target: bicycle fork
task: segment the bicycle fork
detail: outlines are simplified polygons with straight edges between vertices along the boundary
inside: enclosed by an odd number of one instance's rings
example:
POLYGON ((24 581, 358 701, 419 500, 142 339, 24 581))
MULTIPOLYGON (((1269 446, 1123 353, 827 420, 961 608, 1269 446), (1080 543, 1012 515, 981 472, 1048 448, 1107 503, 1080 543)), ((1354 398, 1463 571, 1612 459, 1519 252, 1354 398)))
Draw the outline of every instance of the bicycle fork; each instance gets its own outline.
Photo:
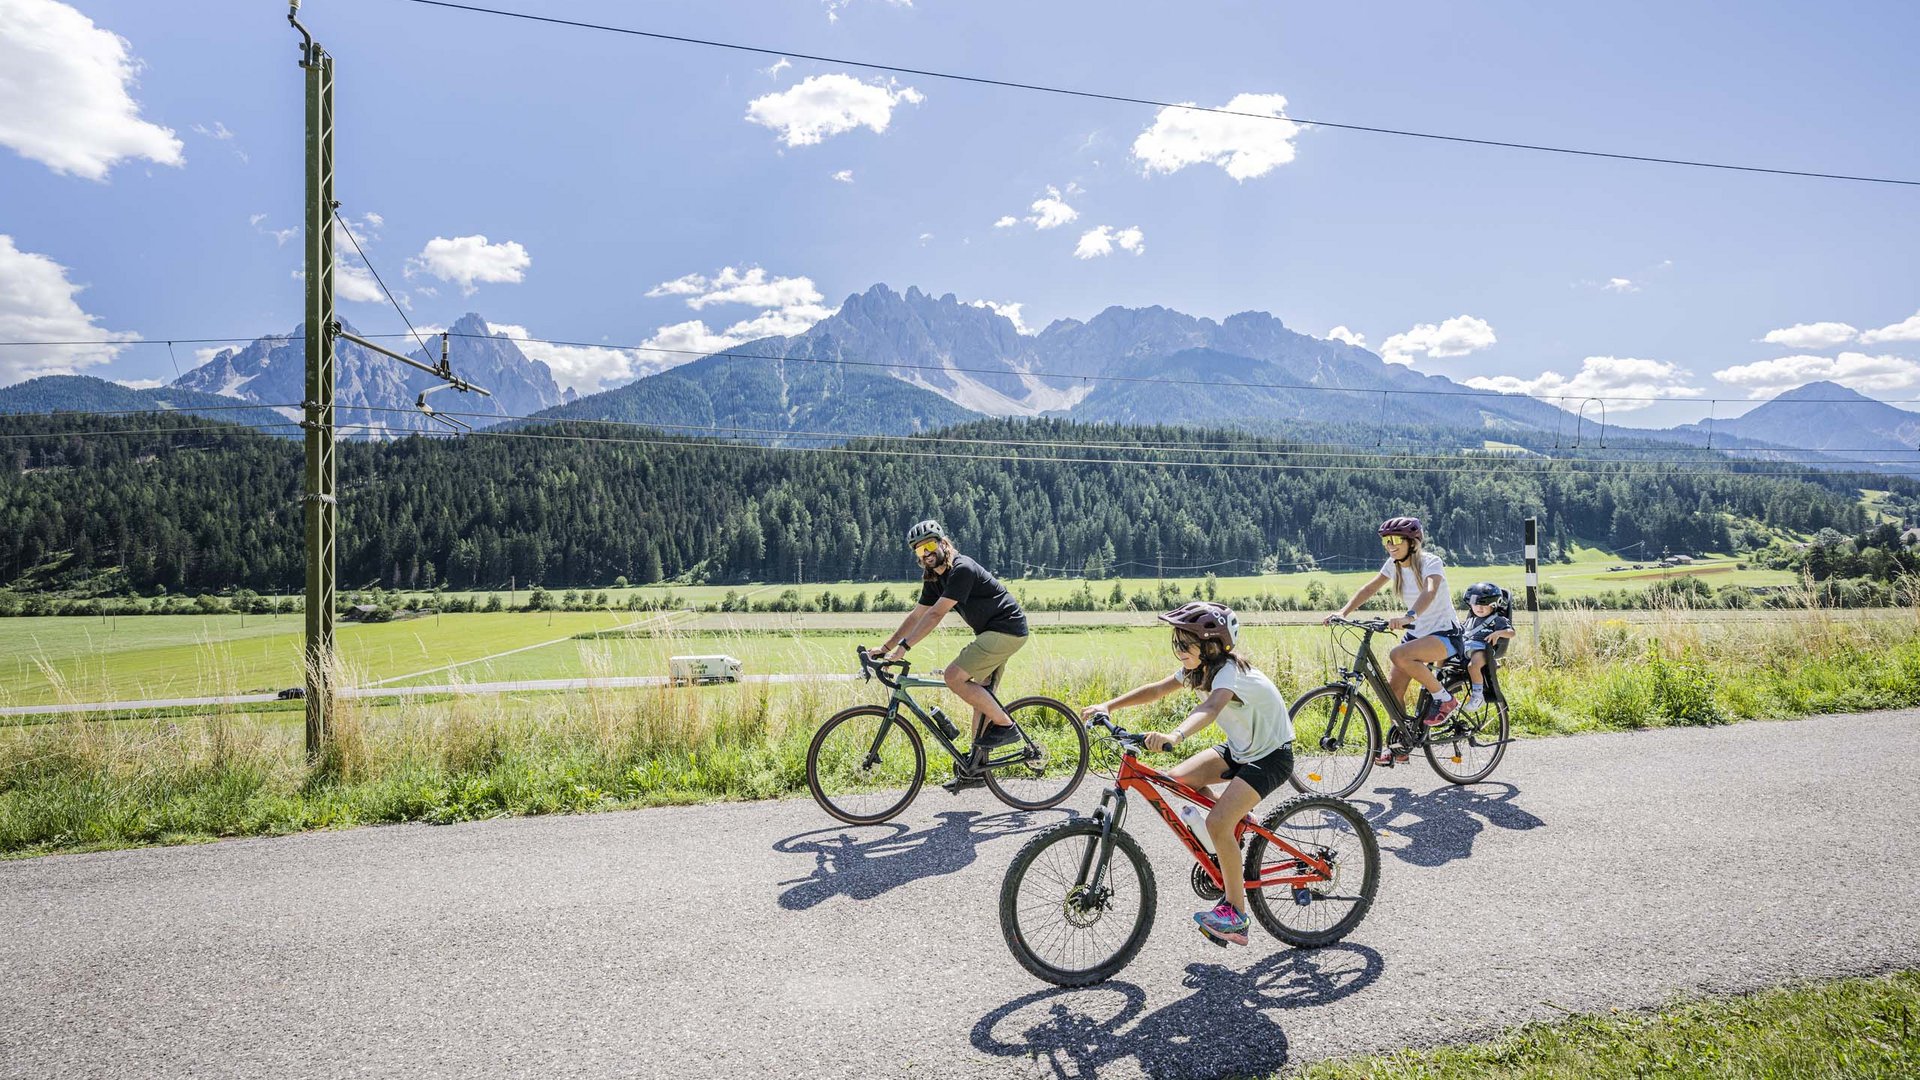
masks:
POLYGON ((1075 885, 1089 895, 1096 893, 1104 884, 1113 844, 1113 833, 1118 830, 1126 812, 1126 798, 1124 792, 1117 789, 1110 789, 1102 793, 1100 805, 1093 813, 1093 818, 1102 824, 1097 841, 1088 844, 1075 885))

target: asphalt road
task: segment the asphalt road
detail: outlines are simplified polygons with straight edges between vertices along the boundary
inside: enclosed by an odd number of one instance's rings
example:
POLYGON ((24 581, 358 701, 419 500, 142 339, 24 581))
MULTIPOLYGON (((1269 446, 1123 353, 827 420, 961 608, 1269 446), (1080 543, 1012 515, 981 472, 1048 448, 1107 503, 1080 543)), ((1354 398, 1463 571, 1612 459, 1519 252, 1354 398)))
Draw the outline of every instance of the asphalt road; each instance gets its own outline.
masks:
POLYGON ((1364 804, 1385 834, 1382 891, 1368 919, 1340 946, 1300 953, 1259 934, 1249 949, 1217 950, 1192 931, 1183 859, 1157 820, 1132 818, 1158 870, 1161 902, 1154 936, 1132 965, 1103 986, 1064 992, 1035 981, 1013 962, 998 933, 995 899, 1004 869, 1021 842, 1064 812, 1012 815, 983 792, 926 792, 899 822, 860 830, 835 825, 806 800, 436 826, 406 826, 0 863, 0 1076, 318 1077, 1209 1076, 1268 1072, 1307 1059, 1469 1038, 1527 1018, 1658 1005, 1675 993, 1743 991, 1801 977, 1833 977, 1920 966, 1920 811, 1910 770, 1920 750, 1920 712, 1893 713, 1521 742, 1489 785, 1444 789, 1424 763, 1376 775, 1364 804))

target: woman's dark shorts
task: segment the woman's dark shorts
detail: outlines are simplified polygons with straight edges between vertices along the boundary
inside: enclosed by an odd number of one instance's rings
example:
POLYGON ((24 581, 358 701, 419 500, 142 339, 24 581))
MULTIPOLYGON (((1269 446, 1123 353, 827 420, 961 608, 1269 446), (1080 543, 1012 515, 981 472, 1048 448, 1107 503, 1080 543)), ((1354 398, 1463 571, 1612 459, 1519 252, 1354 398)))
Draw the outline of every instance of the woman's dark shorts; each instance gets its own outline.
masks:
POLYGON ((1294 755, 1290 744, 1251 762, 1239 762, 1232 756, 1226 744, 1222 743, 1214 747, 1227 764, 1226 779, 1243 778, 1264 799, 1288 780, 1291 774, 1294 755))

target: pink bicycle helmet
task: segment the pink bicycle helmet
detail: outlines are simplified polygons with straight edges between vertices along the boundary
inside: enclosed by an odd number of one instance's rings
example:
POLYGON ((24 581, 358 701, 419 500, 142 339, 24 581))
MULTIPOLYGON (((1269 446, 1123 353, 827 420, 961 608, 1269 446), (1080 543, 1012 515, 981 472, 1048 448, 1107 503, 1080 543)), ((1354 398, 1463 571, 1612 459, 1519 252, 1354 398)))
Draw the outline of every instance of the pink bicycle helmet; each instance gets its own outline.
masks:
POLYGON ((1384 520, 1377 529, 1380 537, 1398 536, 1418 541, 1423 539, 1423 525, 1417 517, 1405 516, 1398 516, 1384 520))
POLYGON ((1159 616, 1160 620, 1194 635, 1202 640, 1215 640, 1231 651, 1237 642, 1239 627, 1237 616, 1227 605, 1209 601, 1192 601, 1159 616))

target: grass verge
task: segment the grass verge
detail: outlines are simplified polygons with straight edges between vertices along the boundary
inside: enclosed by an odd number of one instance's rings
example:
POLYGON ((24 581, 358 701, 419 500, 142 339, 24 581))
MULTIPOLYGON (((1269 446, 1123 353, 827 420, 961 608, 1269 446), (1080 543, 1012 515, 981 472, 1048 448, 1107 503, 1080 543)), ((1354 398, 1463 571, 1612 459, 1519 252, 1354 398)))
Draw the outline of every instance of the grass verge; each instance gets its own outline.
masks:
MULTIPOLYGON (((75 719, 0 727, 0 856, 19 856, 402 821, 452 822, 500 815, 575 812, 710 800, 767 798, 803 794, 806 744, 821 721, 842 707, 881 699, 874 686, 826 681, 717 687, 579 691, 565 694, 358 699, 338 702, 335 739, 323 759, 309 764, 301 753, 299 710, 251 713, 236 709, 137 718, 75 719)), ((1912 609, 1844 619, 1816 609, 1788 622, 1665 620, 1629 622, 1597 615, 1557 622, 1536 649, 1518 648, 1503 676, 1517 734, 1531 736, 1639 729, 1920 705, 1920 621, 1912 609)), ((1161 648, 1095 648, 1096 632, 1048 646, 1044 638, 1016 661, 1009 688, 1086 704, 1166 673, 1172 664, 1161 648)), ((1250 658, 1292 696, 1322 682, 1343 657, 1328 632, 1300 630, 1248 640, 1250 658)), ((1178 694, 1128 726, 1170 728, 1192 703, 1178 694)), ((809 647, 822 671, 844 670, 843 650, 809 647)), ((943 764, 936 751, 928 767, 936 779, 943 764)), ((966 715, 959 702, 944 701, 950 715, 966 715)))
POLYGON ((1318 1063, 1285 1074, 1300 1080, 1596 1080, 1654 1077, 1688 1080, 1779 1078, 1783 1080, 1904 1080, 1920 1074, 1920 971, 1786 987, 1737 998, 1684 1001, 1652 1014, 1586 1015, 1520 1027, 1488 1042, 1318 1063))

